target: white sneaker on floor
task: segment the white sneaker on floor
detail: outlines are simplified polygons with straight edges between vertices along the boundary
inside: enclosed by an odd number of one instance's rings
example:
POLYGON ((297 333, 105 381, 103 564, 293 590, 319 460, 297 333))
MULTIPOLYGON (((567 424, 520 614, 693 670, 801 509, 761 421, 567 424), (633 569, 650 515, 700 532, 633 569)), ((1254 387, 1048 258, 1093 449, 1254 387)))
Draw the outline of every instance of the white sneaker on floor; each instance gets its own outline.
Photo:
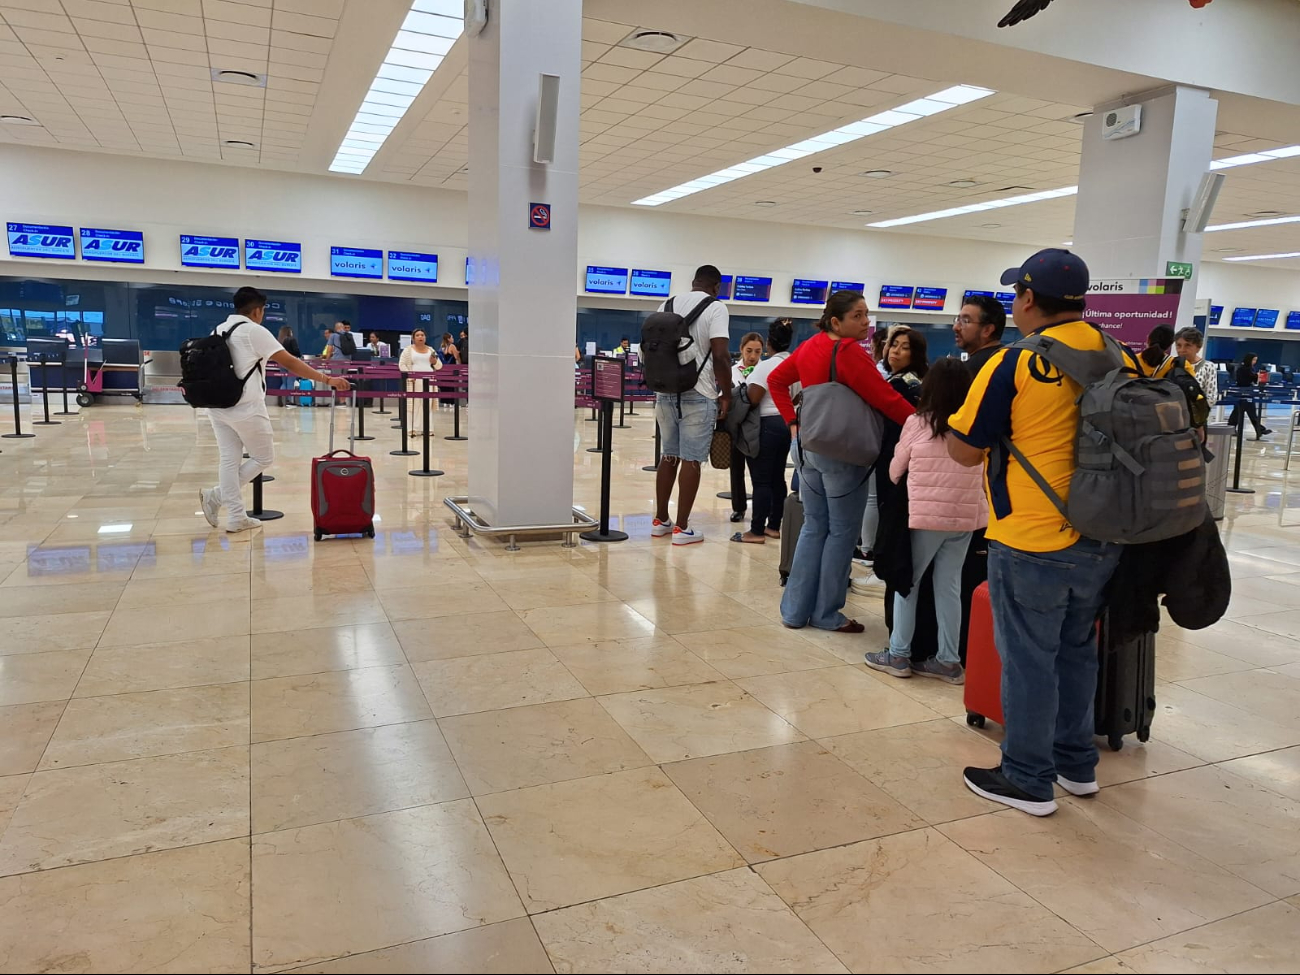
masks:
POLYGON ((239 522, 233 522, 227 525, 226 530, 229 533, 238 533, 256 529, 262 527, 263 522, 250 516, 245 516, 243 520, 239 522))
POLYGON ((874 595, 886 589, 886 583, 878 577, 873 572, 869 572, 865 575, 852 578, 850 590, 857 595, 874 595))
POLYGON ((1081 782, 1068 779, 1058 774, 1056 782, 1062 789, 1074 796, 1082 797, 1096 795, 1100 790, 1099 785, 1095 779, 1089 782, 1081 782))
POLYGON ((674 529, 672 540, 674 546, 694 544, 704 540, 703 533, 697 529, 682 529, 679 527, 674 529))
POLYGON ((665 522, 655 518, 652 523, 651 531, 650 533, 652 537, 665 537, 673 534, 674 530, 674 525, 672 521, 665 522))
POLYGON ((200 501, 203 515, 212 528, 219 528, 219 514, 221 506, 218 489, 200 489, 200 501))

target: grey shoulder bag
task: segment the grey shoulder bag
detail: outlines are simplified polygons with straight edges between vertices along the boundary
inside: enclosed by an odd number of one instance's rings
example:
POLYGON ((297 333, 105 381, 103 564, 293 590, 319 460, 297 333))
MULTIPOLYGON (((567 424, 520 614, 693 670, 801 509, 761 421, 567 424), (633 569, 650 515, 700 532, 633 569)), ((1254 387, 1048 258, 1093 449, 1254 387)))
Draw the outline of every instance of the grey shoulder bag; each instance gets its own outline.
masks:
POLYGON ((837 361, 843 340, 836 342, 832 350, 828 382, 804 387, 798 417, 798 437, 801 448, 843 462, 865 467, 873 466, 880 453, 883 435, 883 417, 851 387, 839 382, 837 378, 837 361))

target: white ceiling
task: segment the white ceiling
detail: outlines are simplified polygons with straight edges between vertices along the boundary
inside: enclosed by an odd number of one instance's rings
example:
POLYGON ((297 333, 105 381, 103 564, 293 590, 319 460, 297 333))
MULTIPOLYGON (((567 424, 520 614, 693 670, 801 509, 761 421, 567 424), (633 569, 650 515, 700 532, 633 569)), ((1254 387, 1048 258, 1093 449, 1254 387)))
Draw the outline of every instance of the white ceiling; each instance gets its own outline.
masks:
MULTIPOLYGON (((41 126, 0 125, 0 141, 324 173, 407 4, 389 0, 0 0, 0 114, 29 115, 41 126), (213 82, 214 68, 266 74, 266 88, 213 82), (252 149, 229 146, 231 140, 253 142, 252 149)), ((640 24, 586 18, 583 30, 581 193, 584 202, 617 206, 726 166, 969 79, 952 76, 942 61, 917 57, 906 74, 809 58, 775 32, 762 48, 696 36, 667 57, 619 46, 640 24)), ((1081 126, 1070 119, 1088 108, 1004 91, 992 97, 668 204, 665 211, 843 227, 1079 182, 1081 126), (868 170, 888 170, 886 179, 861 175, 868 170)), ((454 50, 362 178, 466 189, 468 88, 462 57, 454 50)), ((1074 199, 1068 198, 915 225, 893 232, 1055 245, 1072 234, 1074 199)), ((1300 215, 1300 159, 1231 170, 1214 222, 1245 220, 1261 210, 1300 215)), ((1206 258, 1297 250, 1295 225, 1219 233, 1206 238, 1206 258)), ((1223 131, 1216 137, 1217 155, 1228 155, 1276 146, 1279 140, 1223 131)))

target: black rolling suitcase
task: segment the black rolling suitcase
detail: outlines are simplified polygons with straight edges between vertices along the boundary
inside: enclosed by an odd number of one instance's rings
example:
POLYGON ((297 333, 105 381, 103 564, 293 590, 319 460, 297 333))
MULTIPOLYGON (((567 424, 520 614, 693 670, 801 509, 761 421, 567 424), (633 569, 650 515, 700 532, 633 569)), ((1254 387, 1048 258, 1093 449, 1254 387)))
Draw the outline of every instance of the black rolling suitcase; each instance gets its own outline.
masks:
POLYGON ((1124 735, 1135 734, 1140 742, 1148 741, 1156 706, 1155 691, 1155 633, 1147 633, 1126 641, 1115 640, 1110 631, 1108 616, 1104 615, 1099 624, 1099 670, 1095 703, 1095 731, 1098 736, 1106 738, 1110 748, 1117 751, 1121 749, 1124 735))
POLYGON ((784 502, 781 528, 779 572, 781 586, 786 585, 793 563, 798 537, 802 529, 804 521, 803 505, 797 493, 789 493, 784 502))

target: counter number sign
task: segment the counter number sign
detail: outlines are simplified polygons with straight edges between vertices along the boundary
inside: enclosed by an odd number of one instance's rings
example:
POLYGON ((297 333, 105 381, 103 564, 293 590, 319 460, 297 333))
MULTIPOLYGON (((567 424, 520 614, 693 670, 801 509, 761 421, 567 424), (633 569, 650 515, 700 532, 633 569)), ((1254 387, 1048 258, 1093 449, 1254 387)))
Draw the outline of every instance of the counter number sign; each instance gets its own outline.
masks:
POLYGON ((535 202, 530 204, 529 225, 530 229, 549 230, 551 226, 551 210, 548 204, 535 202))

